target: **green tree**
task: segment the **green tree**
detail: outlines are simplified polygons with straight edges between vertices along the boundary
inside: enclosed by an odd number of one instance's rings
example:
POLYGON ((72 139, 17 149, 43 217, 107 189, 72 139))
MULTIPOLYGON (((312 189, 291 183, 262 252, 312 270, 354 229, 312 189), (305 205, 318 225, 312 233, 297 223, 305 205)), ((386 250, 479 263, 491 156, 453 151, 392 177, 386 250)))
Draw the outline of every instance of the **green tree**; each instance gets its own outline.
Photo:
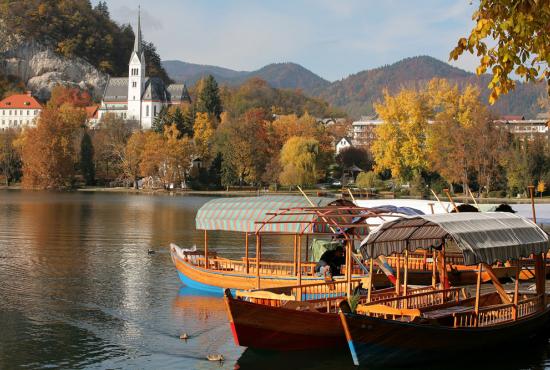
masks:
POLYGON ((522 77, 528 81, 535 81, 540 78, 546 78, 550 92, 550 71, 548 67, 550 60, 550 53, 548 47, 550 43, 550 34, 547 29, 550 22, 549 5, 547 1, 527 0, 480 0, 472 18, 477 23, 467 37, 459 38, 457 46, 450 52, 450 58, 455 60, 466 51, 476 54, 480 60, 477 70, 478 75, 484 73, 489 69, 494 74, 489 87, 492 91, 489 101, 492 105, 500 95, 504 94, 515 87, 514 74, 522 77))
POLYGON ((83 176, 85 180, 86 185, 94 185, 95 181, 94 155, 94 150, 91 138, 88 132, 86 130, 82 137, 80 147, 80 161, 79 165, 80 171, 83 176))
POLYGON ((18 138, 17 132, 13 129, 10 129, 0 132, 0 172, 4 177, 6 187, 11 183, 9 182, 16 180, 20 177, 22 164, 21 161, 21 157, 16 142, 18 138))
POLYGON ((199 81, 197 89, 197 95, 195 103, 195 111, 198 113, 206 113, 220 121, 221 114, 223 111, 222 103, 218 86, 216 81, 212 75, 209 75, 199 81))
POLYGON ((361 172, 357 177, 355 183, 357 187, 369 189, 376 188, 381 186, 381 180, 379 179, 377 174, 373 171, 370 171, 366 172, 361 172))
POLYGON ((317 178, 317 162, 319 154, 319 143, 316 139, 304 137, 291 137, 284 145, 281 151, 280 158, 281 165, 283 169, 280 175, 279 179, 282 185, 311 185, 315 183, 317 178))

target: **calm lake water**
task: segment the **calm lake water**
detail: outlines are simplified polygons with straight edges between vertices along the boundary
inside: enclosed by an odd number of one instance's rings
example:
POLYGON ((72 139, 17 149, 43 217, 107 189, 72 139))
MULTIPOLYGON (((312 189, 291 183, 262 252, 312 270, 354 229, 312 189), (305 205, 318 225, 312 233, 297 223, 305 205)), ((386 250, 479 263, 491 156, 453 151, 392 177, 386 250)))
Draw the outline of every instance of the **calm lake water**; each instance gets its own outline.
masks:
MULTIPOLYGON (((202 235, 194 231, 194 217, 197 209, 211 198, 188 196, 171 197, 121 194, 0 191, 0 369, 39 368, 213 369, 227 368, 254 369, 353 369, 347 350, 285 355, 275 353, 255 352, 235 346, 227 322, 221 296, 205 295, 182 286, 171 262, 167 246, 172 241, 184 246, 201 245, 202 235), (205 357, 214 353, 224 354, 224 364, 208 362, 205 357), (180 340, 179 335, 185 331, 191 338, 186 342, 180 340), (147 255, 150 248, 158 252, 153 255, 147 255)), ((460 360, 467 361, 469 367, 524 369, 550 367, 550 346, 546 338, 519 350, 506 349, 488 362, 471 362, 468 354, 459 354, 451 361, 458 368, 464 368, 460 360)), ((243 249, 242 235, 225 233, 210 235, 211 247, 226 256, 241 256, 243 249)), ((266 248, 266 256, 292 253, 273 241, 266 248)), ((538 207, 541 214, 550 217, 550 205, 538 207)), ((447 364, 431 364, 432 368, 449 368, 447 364)))

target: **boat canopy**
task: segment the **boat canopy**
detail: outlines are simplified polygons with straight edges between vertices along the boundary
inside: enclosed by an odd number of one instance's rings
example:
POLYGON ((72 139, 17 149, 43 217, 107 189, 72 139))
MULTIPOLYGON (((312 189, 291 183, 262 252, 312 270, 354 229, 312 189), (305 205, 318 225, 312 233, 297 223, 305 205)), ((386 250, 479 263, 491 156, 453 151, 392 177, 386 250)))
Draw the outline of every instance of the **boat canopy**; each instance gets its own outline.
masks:
POLYGON ((364 239, 361 245, 361 253, 366 258, 375 258, 381 255, 388 256, 394 253, 401 253, 407 250, 412 252, 418 249, 439 249, 446 240, 452 240, 462 252, 466 266, 481 263, 492 264, 498 261, 516 260, 530 255, 547 252, 550 246, 548 235, 534 223, 520 216, 510 213, 494 212, 492 213, 464 213, 425 215, 406 217, 384 223, 364 239))
MULTIPOLYGON (((258 223, 262 222, 269 218, 270 214, 279 213, 276 223, 265 224, 261 232, 300 233, 305 226, 319 217, 311 212, 290 212, 286 215, 280 210, 312 207, 308 200, 303 197, 295 196, 261 196, 257 197, 218 198, 205 203, 198 211, 195 219, 197 230, 218 230, 255 233, 259 227, 258 223)), ((354 204, 346 200, 326 197, 308 197, 315 207, 323 207, 335 205, 354 206, 354 204)))

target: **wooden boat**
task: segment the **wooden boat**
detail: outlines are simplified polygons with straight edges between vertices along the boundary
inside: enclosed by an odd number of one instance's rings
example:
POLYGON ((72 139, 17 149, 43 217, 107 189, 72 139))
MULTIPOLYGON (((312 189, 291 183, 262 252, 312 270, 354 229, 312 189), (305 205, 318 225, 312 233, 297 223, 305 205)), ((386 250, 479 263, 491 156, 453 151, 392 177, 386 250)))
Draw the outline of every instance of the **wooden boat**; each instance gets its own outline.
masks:
MULTIPOLYGON (((357 207, 348 201, 328 198, 277 197, 268 196, 248 198, 224 198, 212 200, 199 209, 196 218, 197 229, 204 231, 204 251, 185 250, 172 243, 170 248, 172 260, 183 283, 193 288, 209 291, 222 292, 222 288, 240 289, 267 288, 295 285, 323 283, 326 277, 317 276, 314 270, 316 262, 308 262, 308 239, 313 236, 328 238, 338 236, 347 249, 347 265, 356 265, 356 273, 348 273, 344 276, 333 277, 336 282, 345 281, 366 276, 364 271, 360 270, 357 262, 352 262, 353 245, 367 234, 371 226, 364 220, 382 215, 392 216, 381 211, 373 211, 365 208, 357 207), (227 259, 209 251, 208 234, 210 230, 238 231, 244 234, 245 253, 241 260, 227 259), (293 253, 294 257, 293 261, 270 261, 262 258, 262 237, 267 234, 287 235, 294 238, 293 253), (254 237, 255 255, 251 257, 249 241, 254 237)), ((383 273, 378 273, 377 284, 389 284, 383 273)))
POLYGON ((524 341, 542 331, 547 330, 550 320, 550 310, 545 289, 545 256, 550 246, 547 234, 533 223, 519 216, 507 213, 479 213, 418 216, 388 222, 367 237, 360 248, 363 256, 370 259, 379 255, 395 253, 408 253, 408 249, 440 247, 452 240, 462 252, 466 265, 478 265, 478 275, 475 297, 465 298, 451 290, 443 289, 416 295, 401 296, 360 304, 353 313, 346 301, 340 303, 340 316, 354 364, 371 366, 409 364, 413 362, 430 360, 459 351, 472 351, 499 347, 504 343, 519 340, 524 341), (516 284, 513 292, 505 291, 495 278, 490 266, 497 261, 519 261, 530 256, 534 256, 536 292, 519 292, 520 264, 516 264, 516 284), (480 292, 481 277, 483 269, 490 274, 496 291, 484 294, 480 292))
MULTIPOLYGON (((196 221, 197 229, 204 231, 204 251, 185 250, 172 243, 170 249, 172 259, 181 280, 184 284, 193 288, 213 292, 222 292, 224 288, 239 289, 268 288, 304 284, 316 284, 324 282, 324 277, 318 277, 314 270, 316 262, 308 262, 308 239, 317 236, 328 238, 337 235, 347 243, 348 256, 352 255, 355 243, 360 241, 374 225, 370 220, 392 219, 403 215, 358 207, 347 201, 324 198, 312 198, 308 200, 316 207, 311 207, 304 197, 254 197, 252 198, 225 198, 212 200, 204 205, 197 214, 196 221), (212 230, 236 231, 244 234, 244 257, 239 260, 224 258, 209 250, 208 232, 212 230), (262 242, 262 236, 268 234, 294 236, 293 254, 295 258, 291 261, 272 261, 261 258, 262 242), (255 245, 255 255, 251 257, 250 244, 252 238, 255 245), (258 265, 257 254, 261 259, 258 265)), ((408 261, 409 284, 428 285, 432 283, 435 268, 426 254, 411 255, 408 261)), ((450 263, 445 267, 448 271, 448 281, 454 285, 475 283, 475 269, 460 265, 462 256, 454 258, 449 254, 448 259, 450 263)), ((365 269, 361 262, 350 259, 346 263, 353 266, 351 276, 347 276, 347 269, 344 265, 345 276, 335 277, 336 281, 366 277, 365 269)), ((386 287, 396 283, 392 271, 386 272, 378 271, 373 277, 373 286, 378 287, 386 287)), ((500 278, 507 278, 513 276, 514 267, 495 268, 495 274, 500 278)), ((388 259, 389 266, 395 269, 399 266, 404 269, 404 260, 391 255, 388 259)))
MULTIPOLYGON (((345 349, 346 341, 337 310, 337 306, 340 300, 346 297, 346 281, 337 283, 325 283, 303 286, 286 287, 277 289, 268 289, 261 291, 237 291, 235 298, 229 289, 225 290, 224 298, 228 317, 236 345, 257 349, 284 351, 308 350, 340 347, 345 349)), ((397 296, 394 287, 373 292, 371 300, 381 300, 397 296)), ((413 287, 410 294, 433 291, 433 287, 413 287)), ((354 288, 361 282, 355 279, 352 283, 354 288)), ((358 301, 365 301, 365 296, 358 301)))

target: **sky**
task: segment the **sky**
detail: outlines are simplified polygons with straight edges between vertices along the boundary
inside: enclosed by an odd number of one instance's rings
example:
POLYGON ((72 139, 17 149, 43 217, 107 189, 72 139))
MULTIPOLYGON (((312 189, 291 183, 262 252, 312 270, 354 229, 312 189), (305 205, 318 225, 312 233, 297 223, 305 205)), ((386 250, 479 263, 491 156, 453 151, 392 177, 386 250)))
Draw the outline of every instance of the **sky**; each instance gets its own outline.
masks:
MULTIPOLYGON (((476 6, 469 0, 253 0, 107 0, 112 18, 120 23, 136 24, 138 3, 142 10, 142 30, 145 40, 154 42, 163 60, 179 60, 192 63, 216 65, 237 70, 251 71, 276 62, 295 62, 330 81, 338 80, 360 71, 394 63, 404 58, 420 55, 429 55, 448 62, 448 55, 460 37, 466 36, 474 24, 471 18, 476 6)), ((465 54, 458 61, 450 63, 468 71, 475 71, 475 57, 465 54)))

